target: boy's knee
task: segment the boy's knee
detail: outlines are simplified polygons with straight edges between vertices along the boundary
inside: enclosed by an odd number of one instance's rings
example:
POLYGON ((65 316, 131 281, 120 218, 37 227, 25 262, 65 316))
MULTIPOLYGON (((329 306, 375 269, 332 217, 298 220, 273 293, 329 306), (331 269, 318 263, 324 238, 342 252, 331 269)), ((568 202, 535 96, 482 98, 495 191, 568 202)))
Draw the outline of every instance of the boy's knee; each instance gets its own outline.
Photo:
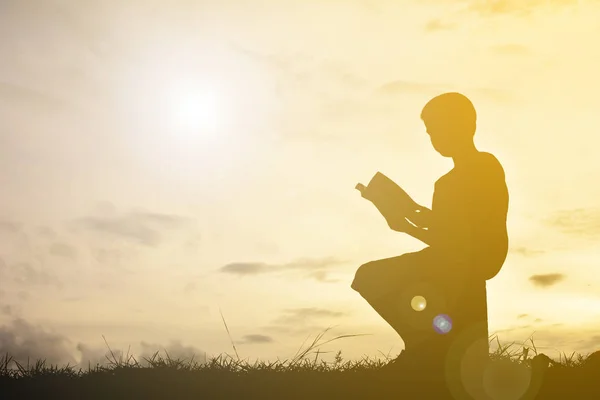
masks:
POLYGON ((372 271, 373 263, 375 262, 368 262, 368 263, 361 265, 357 270, 353 281, 351 285, 351 288, 359 292, 364 283, 369 280, 369 272, 372 271))

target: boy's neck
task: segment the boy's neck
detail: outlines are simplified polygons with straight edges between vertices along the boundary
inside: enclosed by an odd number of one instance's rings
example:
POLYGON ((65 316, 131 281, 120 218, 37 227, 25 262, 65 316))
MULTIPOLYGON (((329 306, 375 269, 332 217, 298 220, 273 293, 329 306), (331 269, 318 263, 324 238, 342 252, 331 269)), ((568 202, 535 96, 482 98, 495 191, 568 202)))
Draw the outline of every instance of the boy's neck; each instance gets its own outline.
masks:
POLYGON ((465 164, 469 162, 475 156, 481 152, 476 148, 474 143, 472 142, 460 149, 452 158, 454 163, 454 167, 460 167, 465 164))

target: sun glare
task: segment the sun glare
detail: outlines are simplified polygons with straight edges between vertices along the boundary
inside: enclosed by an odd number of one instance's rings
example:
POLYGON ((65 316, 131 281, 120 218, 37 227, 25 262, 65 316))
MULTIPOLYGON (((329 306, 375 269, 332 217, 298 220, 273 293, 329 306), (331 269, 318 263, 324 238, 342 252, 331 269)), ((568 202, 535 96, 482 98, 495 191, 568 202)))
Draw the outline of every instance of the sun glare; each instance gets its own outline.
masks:
POLYGON ((172 102, 172 110, 173 122, 176 128, 191 134, 206 135, 211 135, 216 133, 219 123, 221 111, 219 97, 214 90, 207 89, 191 90, 187 93, 177 95, 172 102))

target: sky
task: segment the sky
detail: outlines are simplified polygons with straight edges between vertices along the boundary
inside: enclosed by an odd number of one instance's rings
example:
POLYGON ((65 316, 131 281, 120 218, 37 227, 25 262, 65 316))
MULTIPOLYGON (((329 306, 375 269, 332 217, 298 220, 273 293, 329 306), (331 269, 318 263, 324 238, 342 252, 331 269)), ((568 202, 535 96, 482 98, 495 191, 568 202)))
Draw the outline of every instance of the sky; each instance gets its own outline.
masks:
POLYGON ((233 354, 232 339, 241 358, 269 360, 291 358, 306 339, 331 328, 325 337, 362 334, 327 344, 323 350, 341 353, 347 359, 396 354, 404 347, 399 337, 350 286, 356 270, 363 263, 421 249, 422 242, 390 230, 375 208, 359 196, 354 186, 382 170, 422 204, 430 207, 434 181, 452 168, 452 162, 434 151, 418 115, 431 97, 449 91, 459 91, 471 98, 478 112, 477 147, 495 154, 504 167, 510 194, 508 221, 510 251, 501 273, 487 283, 490 332, 504 342, 533 340, 550 357, 575 351, 586 354, 600 347, 600 276, 596 271, 600 257, 596 243, 600 236, 600 164, 597 160, 600 48, 594 42, 599 33, 600 1, 481 0, 295 1, 166 1, 0 0, 0 349, 21 357, 41 357, 56 363, 102 362, 108 347, 141 355, 163 350, 181 356, 233 354))

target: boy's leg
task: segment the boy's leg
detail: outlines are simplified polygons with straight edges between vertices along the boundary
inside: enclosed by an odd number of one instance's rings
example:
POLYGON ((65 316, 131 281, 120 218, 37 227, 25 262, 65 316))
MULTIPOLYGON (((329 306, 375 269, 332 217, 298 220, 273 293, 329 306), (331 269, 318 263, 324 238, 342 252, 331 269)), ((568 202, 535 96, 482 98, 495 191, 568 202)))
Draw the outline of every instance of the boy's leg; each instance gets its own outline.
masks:
MULTIPOLYGON (((485 299, 485 283, 472 283, 464 284, 457 275, 436 274, 430 269, 424 274, 418 273, 423 269, 438 265, 430 259, 418 257, 416 252, 401 256, 367 263, 359 268, 352 286, 396 331, 404 341, 405 348, 416 357, 409 356, 411 365, 415 360, 420 364, 429 365, 426 376, 443 376, 454 392, 466 390, 471 393, 478 391, 477 387, 481 384, 481 375, 489 358, 487 342, 487 311, 485 299), (448 334, 442 334, 433 328, 433 318, 441 314, 448 314, 452 320, 452 328, 448 334), (410 306, 414 296, 423 296, 426 301, 425 309, 419 311, 410 306), (467 287, 466 296, 461 296, 459 292, 465 293, 467 287), (435 373, 433 368, 440 368, 435 373)), ((448 271, 454 270, 448 265, 440 265, 448 271)))
MULTIPOLYGON (((416 311, 408 304, 397 307, 392 304, 404 296, 390 295, 387 297, 373 299, 365 298, 368 302, 400 336, 404 343, 404 349, 395 362, 396 366, 402 368, 403 364, 426 379, 438 379, 442 378, 447 354, 450 342, 448 337, 435 331, 432 321, 432 313, 428 316, 420 311, 416 311), (417 314, 410 317, 410 313, 417 314)), ((408 298, 402 303, 409 303, 408 298)))
POLYGON ((439 286, 426 282, 429 259, 425 253, 419 252, 371 262, 360 267, 352 284, 352 288, 359 292, 364 299, 393 327, 403 340, 406 348, 415 347, 420 343, 433 339, 438 336, 433 327, 433 320, 436 315, 443 312, 445 308, 445 295, 439 286))

